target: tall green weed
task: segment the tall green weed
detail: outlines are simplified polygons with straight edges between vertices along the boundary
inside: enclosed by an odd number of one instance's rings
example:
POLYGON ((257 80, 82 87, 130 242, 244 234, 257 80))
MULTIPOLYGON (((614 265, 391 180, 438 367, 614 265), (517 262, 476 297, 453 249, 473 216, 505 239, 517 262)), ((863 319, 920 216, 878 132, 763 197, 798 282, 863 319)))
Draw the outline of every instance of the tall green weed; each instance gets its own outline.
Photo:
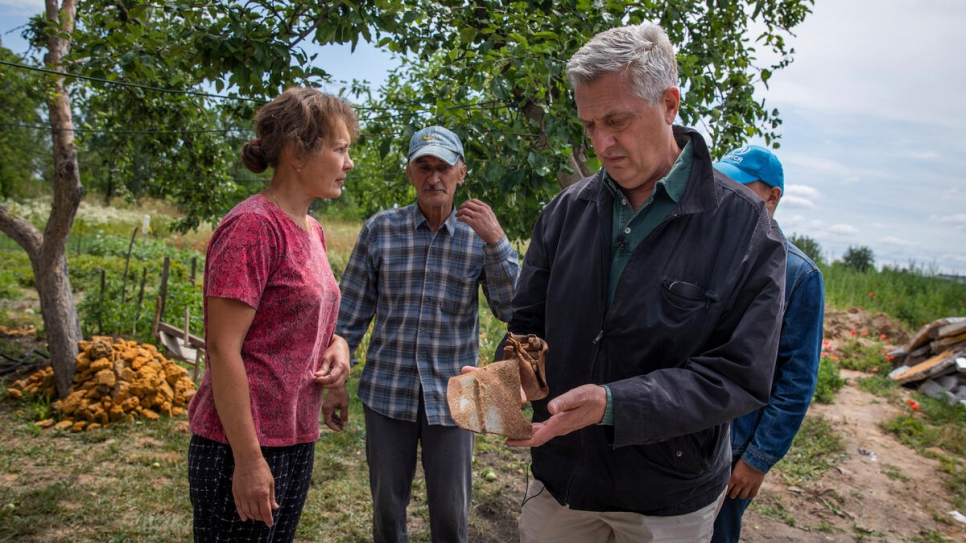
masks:
POLYGON ((933 270, 912 266, 904 269, 885 267, 880 271, 872 269, 863 272, 836 262, 829 266, 820 266, 824 278, 827 304, 834 308, 841 309, 859 307, 869 312, 883 312, 899 320, 913 331, 937 318, 966 315, 966 278, 955 279, 941 276, 933 270))

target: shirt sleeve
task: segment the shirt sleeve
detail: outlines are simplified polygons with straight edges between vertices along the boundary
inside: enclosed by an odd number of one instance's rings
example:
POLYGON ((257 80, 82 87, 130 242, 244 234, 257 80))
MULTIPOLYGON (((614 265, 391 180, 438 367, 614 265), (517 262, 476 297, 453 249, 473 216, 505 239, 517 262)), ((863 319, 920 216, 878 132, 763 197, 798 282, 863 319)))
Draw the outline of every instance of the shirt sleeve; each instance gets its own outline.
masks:
POLYGON ((502 322, 508 322, 512 315, 512 301, 515 287, 520 274, 519 254, 513 249, 505 234, 495 245, 484 245, 484 271, 481 284, 489 306, 494 315, 502 322))
POLYGON ((349 346, 353 365, 358 362, 355 353, 368 329, 375 312, 378 295, 378 271, 373 264, 371 253, 371 224, 367 222, 361 230, 341 280, 340 287, 342 295, 336 332, 346 340, 349 346))
POLYGON ((204 296, 235 299, 257 309, 263 292, 268 282, 271 271, 274 267, 275 249, 278 245, 277 235, 268 222, 251 213, 242 213, 228 218, 219 226, 210 243, 206 258, 206 275, 204 283, 204 296))

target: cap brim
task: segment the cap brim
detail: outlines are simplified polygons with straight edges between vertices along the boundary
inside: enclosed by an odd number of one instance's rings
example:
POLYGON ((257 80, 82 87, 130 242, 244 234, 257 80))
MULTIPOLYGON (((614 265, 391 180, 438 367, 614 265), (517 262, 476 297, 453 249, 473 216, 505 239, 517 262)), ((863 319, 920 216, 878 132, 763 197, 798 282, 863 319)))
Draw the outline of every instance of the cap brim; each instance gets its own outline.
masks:
POLYGON ((717 162, 713 164, 714 167, 734 180, 742 184, 752 183, 753 182, 759 180, 759 178, 727 162, 717 162))
POLYGON ((409 163, 420 157, 428 155, 433 156, 451 165, 455 165, 460 156, 459 154, 449 149, 443 147, 431 145, 427 145, 415 151, 409 158, 409 163))

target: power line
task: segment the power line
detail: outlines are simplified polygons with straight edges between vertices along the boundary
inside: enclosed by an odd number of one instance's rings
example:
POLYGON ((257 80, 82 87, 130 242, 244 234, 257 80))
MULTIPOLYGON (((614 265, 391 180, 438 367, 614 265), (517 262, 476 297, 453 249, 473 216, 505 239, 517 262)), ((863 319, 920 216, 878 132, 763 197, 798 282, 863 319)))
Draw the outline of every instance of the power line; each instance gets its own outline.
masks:
POLYGON ((243 128, 233 128, 198 130, 173 130, 169 131, 159 130, 114 130, 77 127, 71 129, 63 128, 53 128, 49 126, 16 123, 0 122, 0 126, 6 126, 20 128, 60 131, 91 132, 106 134, 176 134, 199 133, 220 133, 249 131, 249 129, 243 128))
MULTIPOLYGON (((84 80, 173 94, 178 94, 217 99, 250 101, 259 104, 266 104, 266 100, 237 96, 218 95, 193 91, 181 90, 164 88, 147 85, 98 78, 65 72, 60 72, 52 70, 0 60, 1 65, 58 76, 69 77, 84 80)), ((507 106, 500 99, 476 104, 466 104, 447 107, 447 111, 459 109, 498 109, 507 106)), ((362 111, 378 111, 389 112, 393 116, 399 115, 394 108, 388 107, 368 106, 353 104, 354 109, 362 111)), ((404 112, 410 116, 417 115, 414 111, 404 112)), ((425 112, 431 112, 429 108, 424 107, 420 109, 425 112)), ((368 120, 380 120, 389 116, 368 120)))
POLYGON ((11 67, 53 75, 97 82, 166 93, 188 95, 206 98, 236 100, 249 101, 264 104, 264 100, 249 98, 238 96, 227 96, 191 91, 164 88, 126 82, 109 80, 65 72, 62 72, 0 60, 0 65, 6 65, 11 67))

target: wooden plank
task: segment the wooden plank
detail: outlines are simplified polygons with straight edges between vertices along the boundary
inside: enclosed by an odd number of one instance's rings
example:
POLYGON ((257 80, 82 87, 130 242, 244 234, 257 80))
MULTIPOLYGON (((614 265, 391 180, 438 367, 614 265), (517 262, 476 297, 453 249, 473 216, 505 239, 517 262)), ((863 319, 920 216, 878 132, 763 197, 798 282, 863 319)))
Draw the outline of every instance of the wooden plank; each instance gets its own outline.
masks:
POLYGON ((894 381, 903 384, 910 382, 920 381, 945 372, 949 368, 955 364, 956 356, 948 353, 944 353, 933 357, 919 364, 918 364, 899 374, 892 377, 894 381))
POLYGON ((930 343, 931 350, 935 353, 940 353, 947 350, 957 348, 962 345, 966 345, 966 332, 955 336, 951 336, 936 340, 930 343))
MULTIPOLYGON (((966 317, 959 317, 957 322, 953 322, 939 328, 937 332, 938 333, 938 337, 943 338, 950 336, 966 335, 966 317)), ((954 319, 948 319, 951 321, 954 319)))
MULTIPOLYGON (((163 331, 170 335, 180 339, 184 338, 185 334, 185 331, 167 323, 162 322, 158 322, 158 332, 163 331)), ((188 346, 198 349, 205 349, 205 343, 204 339, 192 334, 188 334, 188 346)))

